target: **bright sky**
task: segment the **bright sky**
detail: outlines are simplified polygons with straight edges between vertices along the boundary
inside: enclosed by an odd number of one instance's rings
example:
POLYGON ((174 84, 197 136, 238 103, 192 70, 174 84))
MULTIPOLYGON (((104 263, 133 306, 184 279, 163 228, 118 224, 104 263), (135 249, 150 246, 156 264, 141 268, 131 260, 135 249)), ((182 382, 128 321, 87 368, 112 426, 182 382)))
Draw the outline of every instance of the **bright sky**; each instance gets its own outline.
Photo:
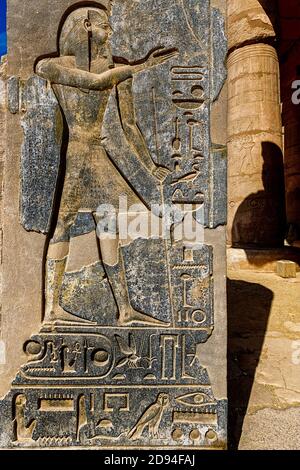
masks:
POLYGON ((0 0, 0 56, 6 54, 6 0, 0 0))

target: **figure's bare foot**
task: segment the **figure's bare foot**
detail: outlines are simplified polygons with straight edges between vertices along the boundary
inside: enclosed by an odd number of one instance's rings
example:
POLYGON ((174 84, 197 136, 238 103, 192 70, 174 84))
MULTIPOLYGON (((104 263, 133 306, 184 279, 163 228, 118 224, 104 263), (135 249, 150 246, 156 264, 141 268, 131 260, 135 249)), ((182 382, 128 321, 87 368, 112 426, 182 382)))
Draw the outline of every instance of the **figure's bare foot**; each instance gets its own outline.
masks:
POLYGON ((68 324, 75 323, 82 323, 87 324, 94 323, 88 320, 84 319, 83 319, 65 311, 60 305, 55 305, 57 306, 50 306, 46 307, 46 312, 45 317, 44 324, 48 325, 49 324, 61 324, 70 323, 68 324))
POLYGON ((169 326, 169 323, 159 320, 149 315, 141 313, 137 311, 132 308, 128 308, 130 309, 120 312, 119 320, 118 321, 121 326, 136 324, 139 324, 153 326, 162 326, 166 327, 169 326))

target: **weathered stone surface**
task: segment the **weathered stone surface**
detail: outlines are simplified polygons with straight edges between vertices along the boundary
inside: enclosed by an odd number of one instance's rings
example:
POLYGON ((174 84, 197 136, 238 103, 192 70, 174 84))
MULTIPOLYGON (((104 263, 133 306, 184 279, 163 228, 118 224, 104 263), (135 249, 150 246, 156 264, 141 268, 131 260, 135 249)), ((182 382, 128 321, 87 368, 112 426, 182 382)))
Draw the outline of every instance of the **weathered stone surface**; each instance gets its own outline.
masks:
MULTIPOLYGON (((3 238, 2 223, 3 225, 3 186, 4 166, 6 151, 6 133, 7 123, 6 119, 7 105, 7 90, 6 86, 7 74, 7 63, 6 58, 1 58, 0 63, 0 238, 0 285, 0 295, 2 298, 2 260, 3 238)), ((6 363, 6 350, 4 341, 1 338, 0 343, 0 365, 6 363)), ((2 333, 2 316, 0 316, 0 336, 2 333)))
POLYGON ((277 2, 268 0, 230 0, 228 3, 228 33, 229 49, 239 47, 248 43, 257 42, 255 43, 264 42, 269 39, 274 39, 276 35, 275 26, 276 18, 275 11, 276 13, 277 2))
POLYGON ((213 100, 216 100, 220 93, 224 85, 224 78, 227 74, 224 58, 227 54, 227 40, 225 32, 226 30, 225 19, 222 12, 217 8, 213 8, 212 13, 212 25, 211 25, 213 37, 213 68, 214 72, 212 75, 212 96, 213 100))
POLYGON ((258 411, 254 414, 248 416, 245 421, 244 430, 244 435, 241 440, 240 446, 240 450, 281 450, 299 450, 299 436, 297 430, 300 417, 300 409, 291 407, 291 408, 284 410, 269 409, 267 408, 258 411))
MULTIPOLYGON (((109 1, 72 6, 72 2, 41 2, 38 11, 33 3, 28 3, 21 54, 12 32, 9 36, 13 57, 8 57, 10 74, 20 77, 19 111, 12 105, 10 120, 15 121, 19 140, 9 143, 9 150, 22 158, 13 162, 21 185, 19 210, 10 180, 5 199, 13 195, 11 211, 7 210, 4 228, 8 234, 14 224, 19 224, 15 239, 34 276, 27 296, 25 279, 22 318, 28 315, 29 334, 20 345, 23 354, 5 374, 12 378, 12 385, 4 384, 5 398, 0 402, 1 426, 1 446, 5 448, 154 448, 161 447, 223 449, 227 442, 225 274, 226 172, 226 154, 223 138, 214 144, 211 139, 211 107, 220 95, 225 78, 226 40, 222 15, 207 1, 156 0, 136 2, 116 0, 112 7, 109 1), (26 42, 34 33, 37 40, 40 36, 50 7, 49 44, 26 42), (53 55, 55 34, 63 17, 58 36, 59 49, 53 55), (180 234, 187 221, 197 232, 180 234), (42 317, 41 328, 33 315, 42 317), (28 295, 34 298, 30 310, 28 295)), ((11 248, 7 243, 5 263, 6 282, 4 299, 7 329, 11 301, 7 295, 12 281, 11 248)), ((14 11, 15 1, 9 0, 9 31, 18 27, 19 20, 14 11)), ((18 284, 25 265, 19 253, 16 264, 20 272, 15 280, 18 284)), ((14 316, 15 321, 20 314, 20 296, 14 316)), ((8 169, 6 179, 12 178, 8 169)))
POLYGON ((277 273, 280 277, 287 278, 296 278, 297 274, 297 266, 295 262, 285 260, 281 260, 277 262, 277 273))
POLYGON ((79 272, 65 273, 64 280, 62 287, 61 298, 60 303, 63 309, 77 317, 92 321, 98 324, 115 325, 118 311, 109 285, 107 280, 101 262, 83 269, 79 272))
POLYGON ((18 77, 12 76, 14 77, 10 77, 7 81, 8 108, 11 113, 14 114, 18 112, 20 108, 20 82, 18 77))
POLYGON ((237 267, 229 272, 228 294, 229 348, 229 393, 231 404, 230 422, 231 436, 231 446, 239 446, 240 450, 247 449, 255 450, 260 449, 268 450, 299 449, 299 441, 296 431, 299 417, 300 363, 300 344, 299 340, 300 324, 300 278, 298 273, 296 279, 283 279, 272 273, 248 271, 237 267))
POLYGON ((165 260, 166 256, 166 246, 162 240, 140 240, 135 241, 131 244, 123 249, 124 262, 128 280, 128 289, 131 302, 135 309, 139 311, 148 311, 153 317, 161 319, 166 322, 172 321, 172 302, 170 299, 168 271, 165 260), (151 257, 148 256, 151 252, 151 257))
POLYGON ((39 77, 34 76, 28 80, 22 92, 22 110, 25 114, 22 123, 24 134, 24 143, 22 148, 21 215, 21 220, 25 229, 39 231, 47 233, 50 229, 55 191, 58 175, 58 167, 60 162, 62 130, 63 124, 58 104, 52 89, 47 86, 47 82, 39 77))
POLYGON ((213 146, 212 151, 213 182, 212 184, 214 196, 211 212, 212 228, 216 225, 225 225, 227 222, 227 195, 228 197, 227 188, 227 148, 223 146, 213 146))
POLYGON ((272 273, 276 272, 277 262, 283 259, 296 263, 297 271, 300 271, 300 255, 299 251, 286 246, 280 249, 269 249, 265 250, 259 249, 255 250, 255 249, 246 250, 234 248, 227 248, 227 265, 229 270, 234 271, 235 269, 268 273, 272 273))

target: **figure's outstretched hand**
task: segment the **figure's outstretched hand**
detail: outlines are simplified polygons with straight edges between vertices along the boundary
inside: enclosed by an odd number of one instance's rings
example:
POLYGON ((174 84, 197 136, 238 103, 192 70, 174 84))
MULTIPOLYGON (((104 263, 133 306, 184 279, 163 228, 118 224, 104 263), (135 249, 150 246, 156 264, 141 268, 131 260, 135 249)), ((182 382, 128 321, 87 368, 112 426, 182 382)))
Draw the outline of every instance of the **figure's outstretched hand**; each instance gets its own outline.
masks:
POLYGON ((151 52, 145 64, 147 69, 161 64, 173 58, 178 56, 178 50, 174 48, 170 48, 158 47, 158 48, 151 52))
POLYGON ((159 46, 149 54, 145 60, 141 63, 134 66, 135 70, 135 72, 137 72, 151 68, 159 65, 173 58, 178 56, 178 50, 175 48, 166 48, 162 46, 159 46))
POLYGON ((161 182, 163 182, 170 173, 171 173, 170 170, 162 166, 157 166, 153 172, 153 175, 161 182))

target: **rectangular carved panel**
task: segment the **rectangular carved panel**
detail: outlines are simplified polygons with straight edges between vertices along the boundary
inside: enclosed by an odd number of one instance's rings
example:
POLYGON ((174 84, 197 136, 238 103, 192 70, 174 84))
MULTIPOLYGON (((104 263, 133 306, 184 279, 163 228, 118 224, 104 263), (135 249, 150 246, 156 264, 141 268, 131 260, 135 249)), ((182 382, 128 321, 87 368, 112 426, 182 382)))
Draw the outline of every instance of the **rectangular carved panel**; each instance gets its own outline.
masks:
MULTIPOLYGON (((225 449, 227 440, 225 270, 224 226, 226 222, 226 148, 219 142, 211 142, 211 108, 218 97, 226 77, 224 65, 226 46, 223 16, 208 0, 117 0, 77 4, 67 1, 54 1, 51 34, 58 34, 58 48, 56 52, 44 46, 24 45, 25 61, 16 65, 16 58, 11 60, 8 94, 9 111, 17 123, 22 142, 13 148, 21 157, 15 163, 21 182, 18 192, 19 212, 6 220, 7 231, 13 221, 20 227, 20 245, 26 239, 25 260, 33 259, 30 269, 40 280, 40 285, 28 292, 24 289, 24 310, 20 315, 30 317, 30 296, 42 298, 41 326, 35 321, 34 333, 22 343, 24 354, 13 371, 11 385, 0 404, 2 448, 172 448, 225 449)), ((11 0, 9 6, 12 28, 17 24, 11 0)), ((47 15, 48 1, 40 1, 40 11, 47 15)), ((4 297, 4 313, 9 310, 10 301, 4 297)), ((4 271, 10 280, 10 267, 8 262, 4 271)), ((40 34, 40 24, 36 22, 36 35, 40 34)), ((13 318, 18 332, 16 313, 13 318)))

